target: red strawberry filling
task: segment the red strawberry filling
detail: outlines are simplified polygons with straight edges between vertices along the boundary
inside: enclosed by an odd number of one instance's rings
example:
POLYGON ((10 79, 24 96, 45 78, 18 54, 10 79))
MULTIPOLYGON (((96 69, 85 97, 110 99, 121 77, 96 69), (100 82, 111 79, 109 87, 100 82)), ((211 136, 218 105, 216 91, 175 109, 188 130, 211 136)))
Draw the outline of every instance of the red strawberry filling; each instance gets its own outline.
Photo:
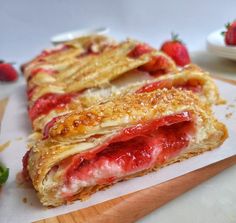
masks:
POLYGON ((39 73, 46 73, 50 75, 55 74, 59 73, 58 72, 58 71, 51 69, 41 68, 37 68, 33 70, 32 70, 28 79, 28 81, 38 74, 39 73))
POLYGON ((124 129, 117 135, 100 146, 86 152, 68 158, 59 164, 58 168, 62 167, 66 169, 65 176, 65 186, 62 190, 62 196, 69 198, 80 187, 117 182, 120 178, 134 174, 164 163, 175 157, 177 155, 188 146, 191 139, 195 131, 193 117, 190 112, 183 112, 181 113, 167 116, 163 118, 124 129))
MULTIPOLYGON (((147 72, 151 75, 153 76, 157 76, 168 73, 170 68, 169 60, 165 57, 161 55, 157 56, 153 56, 151 60, 146 64, 143 65, 138 68, 138 70, 145 72, 147 72)), ((139 44, 127 55, 132 58, 137 58, 147 53, 149 53, 154 49, 152 48, 146 44, 139 44)))
POLYGON ((155 76, 159 76, 168 73, 170 68, 169 62, 167 58, 163 56, 153 56, 152 60, 146 64, 145 64, 138 68, 141 71, 148 72, 150 75, 155 76))
POLYGON ((26 93, 28 100, 32 100, 30 99, 32 98, 34 93, 37 88, 37 86, 33 86, 33 87, 27 89, 26 93))
POLYGON ((144 54, 149 53, 153 50, 149 45, 145 44, 137 44, 133 50, 127 55, 132 58, 137 58, 143 55, 144 54))
POLYGON ((44 126, 43 133, 43 139, 44 139, 48 138, 50 129, 51 129, 51 126, 52 128, 54 124, 63 116, 65 115, 59 115, 61 116, 57 116, 55 117, 51 120, 44 126))
POLYGON ((151 92, 155 90, 160 89, 166 88, 169 89, 173 87, 175 88, 179 88, 192 91, 192 92, 197 93, 201 93, 202 91, 202 84, 197 80, 193 79, 186 81, 188 82, 178 83, 174 83, 174 80, 168 79, 164 80, 162 80, 155 82, 149 83, 145 85, 136 91, 136 93, 138 93, 151 92))
POLYGON ((73 97, 77 96, 79 94, 75 93, 62 94, 50 93, 49 93, 44 95, 35 101, 34 105, 29 109, 29 116, 32 121, 34 120, 41 115, 46 114, 48 114, 51 110, 63 108, 72 101, 73 97))
POLYGON ((22 174, 22 175, 27 182, 29 179, 29 174, 27 168, 29 157, 30 150, 28 150, 24 156, 22 160, 23 167, 22 174))

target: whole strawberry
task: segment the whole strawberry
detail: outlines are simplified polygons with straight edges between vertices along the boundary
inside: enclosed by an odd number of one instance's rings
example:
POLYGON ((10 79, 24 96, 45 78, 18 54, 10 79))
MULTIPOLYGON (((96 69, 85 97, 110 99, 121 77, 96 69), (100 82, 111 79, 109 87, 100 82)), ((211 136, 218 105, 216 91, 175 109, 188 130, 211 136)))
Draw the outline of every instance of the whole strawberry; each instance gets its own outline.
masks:
POLYGON ((226 29, 226 30, 227 31, 223 32, 224 36, 224 40, 226 45, 235 46, 236 46, 236 21, 233 21, 231 24, 229 23, 225 25, 226 29))
POLYGON ((167 41, 163 43, 161 47, 161 51, 162 51, 172 58, 178 66, 184 66, 190 63, 191 62, 190 57, 188 51, 186 47, 178 37, 178 36, 179 35, 171 33, 172 39, 167 41))
POLYGON ((0 61, 0 81, 16 81, 18 79, 18 75, 16 70, 15 69, 12 65, 13 64, 2 62, 4 61, 0 61))

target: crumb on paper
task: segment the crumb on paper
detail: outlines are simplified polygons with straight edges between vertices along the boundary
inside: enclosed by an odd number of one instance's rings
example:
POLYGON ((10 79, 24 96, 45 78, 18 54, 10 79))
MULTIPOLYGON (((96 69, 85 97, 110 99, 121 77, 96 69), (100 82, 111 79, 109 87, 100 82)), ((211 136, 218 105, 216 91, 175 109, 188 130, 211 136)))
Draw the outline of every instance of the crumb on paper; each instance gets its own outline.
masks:
POLYGON ((228 113, 224 116, 228 119, 230 119, 232 117, 233 113, 231 111, 230 113, 228 113))
POLYGON ((17 137, 15 140, 19 141, 23 139, 23 137, 17 137))
POLYGON ((27 203, 27 198, 25 197, 23 197, 22 200, 23 203, 27 203))
POLYGON ((227 100, 222 98, 221 97, 217 103, 217 105, 223 105, 227 104, 227 100))
POLYGON ((1 152, 5 149, 10 145, 11 141, 7 141, 7 142, 0 145, 0 152, 1 152))

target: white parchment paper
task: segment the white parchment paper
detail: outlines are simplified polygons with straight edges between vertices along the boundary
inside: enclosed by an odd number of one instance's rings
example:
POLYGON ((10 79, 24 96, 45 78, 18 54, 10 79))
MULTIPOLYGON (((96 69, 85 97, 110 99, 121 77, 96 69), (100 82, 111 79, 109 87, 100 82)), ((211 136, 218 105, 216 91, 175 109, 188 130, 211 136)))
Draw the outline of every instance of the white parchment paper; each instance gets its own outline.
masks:
POLYGON ((187 173, 202 167, 226 158, 236 154, 236 86, 220 81, 216 81, 222 96, 229 102, 225 105, 214 107, 214 111, 219 120, 223 122, 227 125, 229 132, 229 137, 221 147, 214 150, 192 158, 182 162, 171 165, 153 173, 127 181, 119 183, 107 190, 96 193, 88 200, 84 202, 78 201, 70 205, 49 209, 42 207, 37 198, 34 190, 29 188, 22 188, 17 186, 15 178, 17 173, 22 169, 22 165, 21 160, 26 151, 26 138, 31 130, 26 111, 27 104, 24 92, 25 86, 20 86, 10 98, 2 123, 1 129, 0 144, 4 143, 10 140, 11 142, 10 146, 0 153, 0 161, 5 164, 10 168, 10 175, 8 181, 3 187, 0 193, 0 222, 4 223, 8 222, 13 223, 30 222, 41 219, 66 213, 93 205, 111 199, 155 185, 187 173), (27 202, 23 203, 23 198, 27 198, 27 202))

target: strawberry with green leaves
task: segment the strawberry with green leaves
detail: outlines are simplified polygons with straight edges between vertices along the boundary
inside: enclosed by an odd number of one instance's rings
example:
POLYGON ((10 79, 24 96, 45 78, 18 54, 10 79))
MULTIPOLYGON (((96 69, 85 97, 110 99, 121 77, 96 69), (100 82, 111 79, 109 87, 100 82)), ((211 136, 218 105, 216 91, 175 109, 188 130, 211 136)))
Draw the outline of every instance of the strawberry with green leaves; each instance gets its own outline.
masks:
POLYGON ((0 81, 8 81, 6 82, 16 81, 18 78, 18 74, 15 68, 13 67, 11 63, 5 63, 5 62, 0 60, 0 81))
POLYGON ((179 39, 177 34, 172 34, 171 33, 172 39, 167 41, 162 44, 161 49, 161 50, 173 59, 177 65, 182 67, 190 63, 191 62, 190 57, 188 51, 186 47, 180 39, 179 39))
POLYGON ((228 23, 225 25, 226 31, 222 32, 222 33, 224 36, 224 40, 226 45, 232 46, 236 46, 236 20, 231 23, 228 23))

